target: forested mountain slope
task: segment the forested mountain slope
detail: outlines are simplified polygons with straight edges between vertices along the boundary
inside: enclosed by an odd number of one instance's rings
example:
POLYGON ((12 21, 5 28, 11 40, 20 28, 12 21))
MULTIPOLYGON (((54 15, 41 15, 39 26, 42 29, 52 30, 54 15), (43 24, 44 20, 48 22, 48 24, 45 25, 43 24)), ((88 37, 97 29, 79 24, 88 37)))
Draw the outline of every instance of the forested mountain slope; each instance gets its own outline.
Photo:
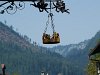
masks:
MULTIPOLYGON (((73 65, 73 63, 71 63, 64 58, 63 56, 58 54, 59 53, 51 52, 50 52, 48 48, 42 47, 30 42, 32 40, 30 39, 25 35, 26 36, 21 35, 13 30, 12 26, 9 27, 4 24, 1 21, 0 24, 0 64, 2 64, 2 63, 6 65, 6 74, 9 75, 40 75, 42 70, 43 71, 48 72, 49 75, 56 75, 60 74, 65 75, 81 75, 78 72, 78 67, 73 65)), ((2 73, 1 67, 0 69, 0 73, 2 73)))

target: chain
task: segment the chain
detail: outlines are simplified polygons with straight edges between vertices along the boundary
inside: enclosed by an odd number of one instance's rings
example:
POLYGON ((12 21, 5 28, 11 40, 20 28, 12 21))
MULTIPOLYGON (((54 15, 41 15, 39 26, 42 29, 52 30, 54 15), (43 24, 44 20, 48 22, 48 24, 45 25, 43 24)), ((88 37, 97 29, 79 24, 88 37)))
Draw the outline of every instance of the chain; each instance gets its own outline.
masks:
POLYGON ((53 30, 53 34, 55 32, 55 28, 54 30, 55 26, 53 22, 53 14, 51 13, 49 13, 47 22, 46 23, 46 27, 44 31, 44 33, 46 33, 49 23, 49 18, 52 18, 50 19, 51 21, 51 27, 53 30))
POLYGON ((46 23, 46 27, 44 31, 44 33, 46 33, 49 23, 49 16, 48 14, 48 19, 46 23))
POLYGON ((53 30, 53 34, 55 31, 54 27, 55 28, 54 22, 53 24, 54 19, 53 18, 53 14, 51 12, 51 26, 53 30))

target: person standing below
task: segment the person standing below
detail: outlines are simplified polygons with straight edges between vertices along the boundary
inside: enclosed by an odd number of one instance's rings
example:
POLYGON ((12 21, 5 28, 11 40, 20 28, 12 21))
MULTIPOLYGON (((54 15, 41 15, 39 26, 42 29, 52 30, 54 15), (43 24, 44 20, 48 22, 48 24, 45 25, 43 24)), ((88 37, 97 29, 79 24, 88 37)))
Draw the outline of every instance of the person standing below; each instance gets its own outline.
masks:
POLYGON ((5 71, 6 67, 5 64, 1 64, 3 75, 5 75, 5 71))

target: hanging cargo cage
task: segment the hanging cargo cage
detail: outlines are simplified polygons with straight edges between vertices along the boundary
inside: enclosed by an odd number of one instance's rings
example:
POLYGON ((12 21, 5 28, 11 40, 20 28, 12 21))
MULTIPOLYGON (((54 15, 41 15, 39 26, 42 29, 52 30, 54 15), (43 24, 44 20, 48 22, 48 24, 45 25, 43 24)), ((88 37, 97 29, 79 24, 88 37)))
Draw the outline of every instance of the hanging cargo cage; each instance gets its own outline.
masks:
POLYGON ((55 44, 60 43, 60 38, 59 33, 55 32, 55 28, 54 30, 55 26, 53 22, 53 13, 49 13, 48 15, 48 19, 46 23, 46 27, 43 34, 42 38, 43 44, 55 44), (46 33, 49 23, 49 19, 51 23, 51 27, 53 31, 53 34, 51 35, 46 33))
POLYGON ((47 34, 43 33, 43 38, 42 36, 43 44, 55 44, 60 43, 60 38, 59 33, 54 32, 52 36, 49 35, 51 34, 47 34))

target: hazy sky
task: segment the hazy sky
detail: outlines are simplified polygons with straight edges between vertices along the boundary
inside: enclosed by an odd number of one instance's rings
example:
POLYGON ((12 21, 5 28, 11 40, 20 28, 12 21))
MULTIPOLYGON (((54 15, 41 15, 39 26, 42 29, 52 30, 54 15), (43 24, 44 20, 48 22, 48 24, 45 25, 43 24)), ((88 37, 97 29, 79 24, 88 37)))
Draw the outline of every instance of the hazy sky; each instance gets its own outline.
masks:
MULTIPOLYGON (((100 0, 68 0, 64 2, 66 3, 66 5, 70 10, 70 14, 64 13, 63 14, 60 12, 58 13, 54 11, 56 9, 53 9, 54 17, 55 30, 60 34, 61 42, 62 43, 56 45, 63 45, 79 43, 79 42, 92 38, 100 29, 100 0)), ((30 6, 30 3, 26 2, 25 1, 26 7, 25 5, 25 9, 21 10, 18 10, 14 15, 10 15, 6 13, 2 15, 1 13, 0 16, 0 21, 4 22, 6 19, 8 26, 13 25, 15 31, 17 29, 18 32, 29 37, 34 41, 36 41, 39 45, 43 45, 43 44, 42 43, 42 35, 44 31, 46 24, 48 14, 44 11, 45 12, 40 13, 37 8, 30 6)), ((48 33, 52 33, 52 29, 51 28, 49 24, 48 33)), ((44 45, 44 46, 50 47, 54 45, 44 45)))

